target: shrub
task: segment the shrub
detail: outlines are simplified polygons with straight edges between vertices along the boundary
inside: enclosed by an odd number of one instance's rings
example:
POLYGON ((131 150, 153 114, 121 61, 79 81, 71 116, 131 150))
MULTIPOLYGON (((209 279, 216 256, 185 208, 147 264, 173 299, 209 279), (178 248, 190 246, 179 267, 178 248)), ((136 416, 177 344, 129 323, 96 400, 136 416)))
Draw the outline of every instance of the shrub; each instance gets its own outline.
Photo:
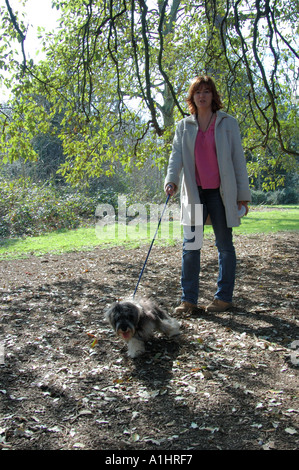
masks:
POLYGON ((259 190, 252 190, 252 204, 256 205, 263 204, 275 205, 292 204, 299 204, 299 196, 298 191, 294 188, 289 187, 273 191, 266 192, 259 190))
POLYGON ((22 178, 8 182, 0 178, 1 191, 0 192, 0 237, 25 236, 31 236, 59 229, 69 229, 76 228, 84 223, 89 223, 94 221, 95 211, 97 204, 105 202, 114 205, 117 203, 117 194, 111 190, 107 190, 91 195, 76 191, 68 187, 62 187, 58 188, 54 186, 34 183, 29 179, 22 178))
POLYGON ((252 203, 253 205, 266 204, 267 197, 267 193, 263 192, 265 191, 257 190, 253 190, 251 191, 252 199, 252 203))

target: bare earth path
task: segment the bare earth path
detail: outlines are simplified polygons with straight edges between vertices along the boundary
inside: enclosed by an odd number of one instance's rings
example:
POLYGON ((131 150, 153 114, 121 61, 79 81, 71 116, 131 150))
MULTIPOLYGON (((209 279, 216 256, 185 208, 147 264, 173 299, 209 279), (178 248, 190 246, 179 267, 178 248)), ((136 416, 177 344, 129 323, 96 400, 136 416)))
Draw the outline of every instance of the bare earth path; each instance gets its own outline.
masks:
MULTIPOLYGON (((103 320, 104 308, 114 300, 132 294, 149 246, 131 250, 117 248, 39 257, 0 262, 0 344, 4 353, 4 364, 0 365, 0 448, 15 450, 97 449, 102 450, 151 450, 262 449, 293 450, 299 448, 298 362, 299 342, 298 283, 298 232, 265 235, 237 236, 235 242, 238 258, 238 273, 235 294, 235 306, 231 312, 208 315, 201 311, 197 315, 182 317, 182 335, 170 341, 159 334, 148 344, 146 354, 133 361, 126 356, 126 346, 115 337, 103 320)), ((180 284, 181 246, 164 248, 154 245, 138 293, 153 297, 171 313, 180 300, 180 284)), ((204 241, 201 301, 207 303, 212 299, 217 275, 216 250, 210 237, 204 241)))

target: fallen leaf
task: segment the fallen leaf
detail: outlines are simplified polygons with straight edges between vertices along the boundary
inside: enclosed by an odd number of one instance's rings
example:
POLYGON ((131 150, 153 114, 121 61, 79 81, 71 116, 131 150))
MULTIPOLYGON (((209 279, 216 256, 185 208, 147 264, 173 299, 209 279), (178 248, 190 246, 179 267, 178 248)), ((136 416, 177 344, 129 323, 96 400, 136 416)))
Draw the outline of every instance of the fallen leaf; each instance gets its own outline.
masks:
POLYGON ((269 441, 269 442, 265 444, 262 446, 263 450, 268 450, 275 449, 275 442, 273 441, 269 441))
POLYGON ((78 442, 74 444, 73 447, 76 448, 85 448, 85 445, 82 443, 78 442))
POLYGON ((139 416, 139 412, 135 411, 133 411, 132 416, 132 420, 138 417, 139 416))
POLYGON ((91 333, 87 333, 87 335, 91 338, 95 338, 95 335, 91 333))
POLYGON ((48 428, 48 431, 53 432, 62 432, 61 428, 57 427, 59 426, 55 426, 51 428, 48 428))
POLYGON ((297 434, 297 430, 293 428, 287 428, 286 427, 285 432, 291 435, 297 434))
POLYGON ((84 409, 78 412, 80 413, 77 414, 77 418, 79 416, 88 415, 92 415, 92 412, 91 411, 87 409, 84 409))
POLYGON ((212 433, 213 435, 214 433, 219 431, 219 427, 205 427, 204 429, 207 431, 212 433))

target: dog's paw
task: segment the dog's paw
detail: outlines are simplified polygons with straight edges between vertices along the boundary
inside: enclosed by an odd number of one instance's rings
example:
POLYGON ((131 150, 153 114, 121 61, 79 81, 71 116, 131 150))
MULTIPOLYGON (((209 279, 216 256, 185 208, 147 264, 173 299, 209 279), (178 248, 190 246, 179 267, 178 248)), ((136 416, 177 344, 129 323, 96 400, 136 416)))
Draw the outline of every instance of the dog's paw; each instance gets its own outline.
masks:
POLYGON ((128 356, 133 359, 139 357, 143 354, 144 354, 145 351, 143 350, 139 350, 137 351, 133 351, 135 352, 129 351, 128 352, 128 356))
POLYGON ((145 348, 143 347, 141 347, 137 349, 128 349, 128 356, 131 358, 136 358, 140 356, 145 353, 145 348))
POLYGON ((141 355, 145 352, 145 346, 143 342, 132 338, 132 340, 128 342, 128 356, 132 358, 135 358, 141 355))

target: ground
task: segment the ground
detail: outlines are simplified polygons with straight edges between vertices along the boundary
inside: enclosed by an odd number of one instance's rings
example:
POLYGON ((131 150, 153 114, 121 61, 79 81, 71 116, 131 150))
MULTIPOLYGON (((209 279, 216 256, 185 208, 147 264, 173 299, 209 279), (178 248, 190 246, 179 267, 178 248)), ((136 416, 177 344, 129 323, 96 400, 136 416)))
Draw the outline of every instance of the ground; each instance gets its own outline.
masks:
MULTIPOLYGON (((149 246, 133 249, 115 248, 38 257, 33 256, 22 260, 1 261, 0 285, 1 305, 0 345, 2 349, 0 371, 0 448, 12 450, 74 450, 141 450, 162 451, 215 449, 232 450, 252 450, 261 449, 294 450, 299 448, 298 361, 299 339, 298 288, 298 233, 281 233, 234 237, 238 260, 234 307, 228 313, 208 314, 199 309, 198 314, 181 317, 181 336, 169 340, 158 333, 147 345, 145 354, 137 359, 128 359, 126 345, 115 336, 102 317, 105 309, 114 299, 132 295, 149 246)), ((138 290, 139 295, 151 296, 172 315, 180 299, 181 246, 162 247, 157 244, 153 248, 138 290)), ((201 303, 207 304, 213 297, 217 275, 217 256, 212 237, 204 240, 201 280, 201 303)))

